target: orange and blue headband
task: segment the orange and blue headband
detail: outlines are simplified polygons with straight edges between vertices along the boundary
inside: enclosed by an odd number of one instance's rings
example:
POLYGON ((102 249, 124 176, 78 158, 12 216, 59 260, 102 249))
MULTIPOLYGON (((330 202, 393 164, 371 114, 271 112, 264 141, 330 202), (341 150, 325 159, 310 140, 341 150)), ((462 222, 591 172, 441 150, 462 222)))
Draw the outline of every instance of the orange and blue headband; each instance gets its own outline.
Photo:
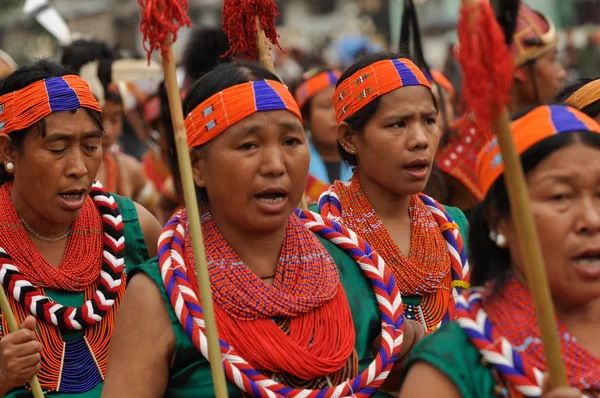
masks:
MULTIPOLYGON (((533 146, 547 138, 558 134, 579 131, 588 131, 600 134, 600 125, 596 121, 572 107, 561 105, 539 106, 511 124, 511 129, 517 152, 521 155, 533 146)), ((505 170, 499 146, 496 138, 492 138, 483 148, 478 155, 477 165, 480 184, 484 197, 493 185, 505 170)))
POLYGON ((302 121, 300 110, 286 86, 276 81, 270 80, 260 80, 236 85, 215 94, 196 107, 185 119, 185 126, 189 147, 195 147, 209 142, 228 128, 255 113, 260 112, 280 110, 287 110, 293 113, 302 121))
POLYGON ((64 75, 66 76, 48 78, 31 84, 21 89, 4 95, 0 97, 0 134, 6 134, 16 131, 25 129, 33 125, 52 113, 62 111, 73 111, 79 108, 87 108, 101 112, 101 108, 92 94, 87 82, 76 75, 64 75))
POLYGON ((376 62, 360 70, 339 84, 333 97, 337 120, 340 123, 350 117, 376 98, 384 95, 401 87, 421 85, 431 89, 431 86, 424 74, 411 60, 404 58, 385 60, 376 62))
POLYGON ((295 92, 295 99, 300 109, 302 109, 311 98, 324 89, 330 87, 335 87, 336 84, 341 74, 337 71, 325 71, 307 79, 299 85, 295 92))

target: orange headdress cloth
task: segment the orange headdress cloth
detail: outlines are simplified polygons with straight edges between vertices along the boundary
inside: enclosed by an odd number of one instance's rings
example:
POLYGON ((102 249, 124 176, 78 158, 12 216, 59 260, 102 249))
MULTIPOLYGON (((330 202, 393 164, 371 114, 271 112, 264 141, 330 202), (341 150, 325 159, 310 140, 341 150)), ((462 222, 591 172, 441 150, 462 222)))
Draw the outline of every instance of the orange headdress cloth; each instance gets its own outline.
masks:
POLYGON ((341 74, 337 71, 324 71, 306 79, 298 86, 295 92, 295 99, 300 109, 302 109, 311 98, 324 89, 328 87, 335 87, 336 84, 341 74))
POLYGON ((185 119, 185 126, 188 139, 188 147, 194 147, 207 143, 223 132, 228 128, 255 113, 260 112, 278 110, 288 110, 302 120, 299 108, 286 86, 276 81, 270 80, 259 80, 233 86, 215 94, 196 107, 185 119))
POLYGON ((401 87, 421 85, 431 89, 431 86, 424 74, 411 60, 404 58, 384 60, 374 63, 360 70, 339 84, 335 92, 333 99, 338 123, 340 123, 357 112, 376 98, 384 95, 401 87))
POLYGON ((579 89, 566 99, 564 103, 572 106, 580 110, 582 110, 588 106, 600 101, 600 77, 588 83, 579 89))
POLYGON ((60 111, 72 111, 82 107, 101 112, 101 108, 91 92, 88 83, 76 75, 65 75, 67 76, 49 78, 32 83, 24 88, 4 95, 0 97, 0 135, 28 128, 52 113, 60 111))
POLYGON ((538 58, 549 49, 557 45, 557 36, 555 28, 551 20, 542 14, 532 9, 522 2, 520 2, 516 26, 510 50, 514 57, 515 66, 522 66, 528 62, 538 58))
MULTIPOLYGON (((518 152, 521 155, 541 141, 557 134, 579 131, 588 131, 600 134, 600 125, 596 121, 574 108, 562 105, 539 106, 511 124, 512 135, 518 152)), ((483 148, 480 152, 477 161, 477 167, 482 191, 485 196, 496 181, 504 173, 504 166, 499 146, 496 138, 492 138, 483 148)))

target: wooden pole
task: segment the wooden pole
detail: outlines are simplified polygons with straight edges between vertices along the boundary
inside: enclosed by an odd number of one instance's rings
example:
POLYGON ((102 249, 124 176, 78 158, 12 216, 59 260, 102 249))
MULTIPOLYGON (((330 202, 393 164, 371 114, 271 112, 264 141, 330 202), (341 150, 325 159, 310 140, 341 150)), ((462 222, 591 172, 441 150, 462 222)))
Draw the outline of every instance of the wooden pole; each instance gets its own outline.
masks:
POLYGON ((503 109, 494 120, 493 127, 500 147, 505 168, 505 178, 511 209, 511 214, 518 238, 525 267, 528 288, 532 295, 541 335, 552 388, 564 387, 569 386, 561 353, 560 342, 556 326, 554 305, 552 300, 540 243, 533 215, 523 169, 510 129, 508 110, 503 109))
POLYGON ((208 351, 212 377, 214 386, 215 396, 219 398, 226 398, 228 395, 214 311, 209 275, 206 260, 205 250, 200 221, 198 205, 192 171, 187 138, 185 127, 180 93, 177 81, 176 70, 172 47, 170 44, 167 56, 163 58, 163 68, 173 127, 178 160, 187 215, 192 242, 199 291, 206 328, 206 334, 208 342, 208 351))
MULTIPOLYGON (((546 361, 550 375, 551 388, 569 386, 562 358, 558 334, 556 327, 554 306, 551 296, 543 257, 531 206, 523 168, 510 129, 510 120, 508 110, 504 107, 496 113, 493 123, 493 130, 497 137, 505 169, 504 175, 511 209, 511 215, 516 231, 525 267, 528 288, 532 295, 541 333, 546 361)), ((473 7, 485 0, 462 0, 463 7, 473 7)), ((469 22, 473 24, 473 19, 469 22)))
MULTIPOLYGON (((10 334, 19 330, 19 326, 12 310, 9 303, 8 298, 5 292, 4 288, 0 283, 0 308, 3 314, 8 326, 10 334)), ((34 375, 29 381, 32 393, 35 398, 44 398, 44 394, 40 384, 36 375, 34 375)))

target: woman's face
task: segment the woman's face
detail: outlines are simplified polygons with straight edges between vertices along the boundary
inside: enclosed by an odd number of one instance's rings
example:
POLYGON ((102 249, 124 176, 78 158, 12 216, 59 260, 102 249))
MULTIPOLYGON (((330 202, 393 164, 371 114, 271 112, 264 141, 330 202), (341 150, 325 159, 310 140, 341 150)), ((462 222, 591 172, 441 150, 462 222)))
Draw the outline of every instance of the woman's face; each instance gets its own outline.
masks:
POLYGON ((66 111, 52 113, 45 118, 46 134, 42 137, 37 126, 31 127, 26 133, 21 149, 13 148, 8 139, 3 140, 1 150, 4 164, 10 160, 14 165, 14 184, 12 190, 13 201, 20 212, 27 212, 29 221, 35 217, 57 223, 70 223, 77 218, 99 169, 102 157, 102 132, 84 109, 81 108, 74 112, 66 111))
POLYGON ((301 200, 308 173, 310 155, 302 124, 296 116, 288 111, 280 111, 258 112, 235 124, 210 142, 205 152, 199 156, 193 154, 197 159, 194 163, 194 178, 197 185, 206 188, 211 212, 220 229, 233 228, 252 234, 270 233, 287 225, 287 219, 301 200))
POLYGON ((522 67, 521 70, 524 75, 524 79, 517 82, 516 87, 521 97, 523 98, 522 103, 537 105, 537 101, 542 104, 550 103, 565 82, 567 77, 566 71, 559 61, 556 48, 553 48, 539 58, 534 61, 532 66, 535 83, 531 78, 529 67, 522 67))
POLYGON ((414 194, 424 190, 431 172, 434 158, 442 132, 436 122, 438 112, 435 107, 430 90, 422 86, 410 86, 398 89, 382 96, 377 110, 367 123, 362 133, 352 134, 350 142, 345 142, 346 146, 356 149, 357 164, 362 181, 366 179, 398 195, 414 194))
POLYGON ((103 146, 107 148, 116 143, 121 133, 123 126, 123 113, 121 104, 118 102, 107 100, 102 109, 102 116, 103 126, 105 133, 103 137, 103 146))
POLYGON ((337 123, 336 116, 332 98, 335 91, 335 87, 329 87, 322 90, 312 97, 309 106, 311 107, 310 114, 310 119, 308 122, 313 141, 319 146, 333 147, 337 147, 337 133, 336 135, 337 123))
MULTIPOLYGON (((586 145, 579 141, 555 152, 542 161, 537 167, 528 173, 527 180, 533 211, 552 293, 558 306, 584 305, 595 299, 600 298, 600 150, 586 145)), ((525 281, 525 272, 514 225, 509 222, 499 230, 506 228, 506 235, 515 273, 525 281)))

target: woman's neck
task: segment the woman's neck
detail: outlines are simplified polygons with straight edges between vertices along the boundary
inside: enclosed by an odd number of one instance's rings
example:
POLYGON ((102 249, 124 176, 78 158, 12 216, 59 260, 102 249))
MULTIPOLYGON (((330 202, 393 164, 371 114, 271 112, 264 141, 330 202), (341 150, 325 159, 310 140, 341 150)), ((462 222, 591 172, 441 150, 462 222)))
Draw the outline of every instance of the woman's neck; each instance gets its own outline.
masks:
POLYGON ((324 162, 339 162, 340 158, 339 153, 337 148, 337 144, 330 145, 317 142, 313 140, 313 144, 324 162))
POLYGON ((212 216, 221 234, 225 240, 250 270, 260 277, 266 277, 275 273, 281 250, 286 234, 287 223, 273 231, 262 233, 258 233, 255 231, 242 230, 230 224, 217 214, 212 213, 212 216))
MULTIPOLYGON (((13 185, 11 192, 11 200, 21 218, 25 220, 29 227, 37 234, 43 237, 52 239, 62 236, 70 230, 72 222, 62 223, 45 218, 32 208, 22 199, 13 185)), ((32 231, 26 231, 31 235, 32 231)))
POLYGON ((410 221, 409 210, 411 195, 400 195, 388 189, 369 178, 363 178, 364 175, 358 167, 358 174, 362 190, 366 196, 377 215, 382 220, 399 222, 406 221, 410 221))

